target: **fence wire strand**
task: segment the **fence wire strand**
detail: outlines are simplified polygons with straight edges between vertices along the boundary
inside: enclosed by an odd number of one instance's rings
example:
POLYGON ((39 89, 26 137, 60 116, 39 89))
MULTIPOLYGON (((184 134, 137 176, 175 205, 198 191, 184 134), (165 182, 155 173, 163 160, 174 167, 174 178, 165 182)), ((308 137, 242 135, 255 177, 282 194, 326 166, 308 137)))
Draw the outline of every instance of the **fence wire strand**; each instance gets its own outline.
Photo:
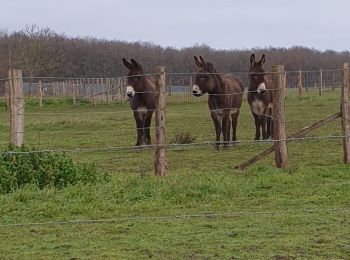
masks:
POLYGON ((121 217, 106 219, 82 219, 74 220, 52 221, 42 222, 20 223, 1 223, 0 226, 4 228, 11 227, 43 226, 62 225, 96 224, 113 223, 118 223, 132 221, 138 222, 159 221, 171 221, 203 218, 207 219, 214 218, 225 218, 240 217, 262 215, 278 215, 305 214, 324 213, 339 212, 346 213, 350 212, 350 208, 326 208, 324 209, 303 209, 297 210, 293 209, 277 211, 248 211, 226 212, 221 212, 198 213, 179 215, 153 216, 133 216, 121 217))
POLYGON ((23 154, 46 153, 58 152, 75 153, 94 152, 117 151, 133 150, 135 151, 150 150, 159 147, 170 148, 174 149, 181 148, 186 148, 199 147, 221 145, 229 144, 233 145, 248 144, 255 145, 280 142, 284 141, 288 142, 293 141, 306 141, 329 140, 335 140, 343 138, 350 138, 350 136, 346 136, 340 135, 335 136, 329 135, 331 136, 322 136, 314 137, 310 136, 306 137, 296 137, 277 140, 273 140, 269 139, 265 140, 252 140, 230 141, 225 142, 223 141, 217 142, 211 141, 207 141, 199 143, 180 144, 170 143, 162 145, 150 144, 152 145, 132 146, 113 146, 90 148, 78 148, 70 149, 64 148, 48 149, 28 151, 23 152, 19 151, 8 151, 0 153, 2 155, 18 155, 23 154))

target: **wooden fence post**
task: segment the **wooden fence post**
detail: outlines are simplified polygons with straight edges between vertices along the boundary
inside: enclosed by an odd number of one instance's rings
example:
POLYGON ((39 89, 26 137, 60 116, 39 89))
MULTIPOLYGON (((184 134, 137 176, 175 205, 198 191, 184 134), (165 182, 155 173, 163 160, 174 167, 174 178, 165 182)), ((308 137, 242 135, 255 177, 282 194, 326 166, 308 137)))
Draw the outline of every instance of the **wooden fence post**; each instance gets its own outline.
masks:
POLYGON ((155 169, 155 175, 160 176, 164 176, 165 174, 166 159, 165 156, 165 113, 166 91, 166 83, 165 68, 157 65, 156 70, 156 100, 155 123, 155 146, 156 146, 154 167, 155 169))
POLYGON ((342 126, 343 144, 343 149, 344 157, 343 159, 345 164, 350 164, 350 127, 349 106, 349 68, 348 63, 344 63, 343 68, 343 83, 341 87, 341 122, 342 126))
POLYGON ((172 79, 173 78, 169 77, 168 84, 168 88, 167 92, 168 96, 171 96, 171 91, 172 83, 172 79))
POLYGON ((42 109, 43 107, 43 96, 42 83, 40 79, 39 84, 39 109, 42 109))
POLYGON ((10 107, 10 98, 9 94, 10 95, 9 87, 9 83, 7 80, 5 83, 5 90, 6 106, 6 111, 8 111, 10 107))
POLYGON ((108 105, 111 105, 111 95, 112 83, 112 79, 107 79, 106 92, 106 97, 107 101, 106 99, 108 105))
POLYGON ((122 99, 121 102, 122 100, 121 104, 124 105, 126 99, 126 95, 125 91, 124 86, 126 86, 127 82, 126 83, 126 78, 120 78, 118 84, 119 89, 120 87, 121 99, 122 99))
POLYGON ((73 79, 71 86, 72 88, 72 95, 73 103, 73 107, 77 106, 76 105, 76 85, 73 79))
POLYGON ((25 103, 23 87, 22 70, 11 69, 8 76, 9 80, 9 86, 10 108, 10 142, 14 145, 18 147, 22 146, 23 142, 24 132, 24 111, 25 103))
POLYGON ((302 94, 302 76, 301 69, 298 70, 297 79, 297 87, 298 95, 301 96, 302 94))
POLYGON ((283 65, 273 66, 273 86, 274 90, 273 103, 273 117, 274 135, 275 145, 274 143, 275 151, 275 160, 277 168, 285 168, 287 164, 288 159, 288 155, 286 141, 285 123, 284 106, 284 82, 283 77, 284 69, 283 65))
POLYGON ((320 83, 319 88, 319 96, 322 96, 323 90, 323 71, 324 70, 320 69, 320 80, 319 85, 320 83))

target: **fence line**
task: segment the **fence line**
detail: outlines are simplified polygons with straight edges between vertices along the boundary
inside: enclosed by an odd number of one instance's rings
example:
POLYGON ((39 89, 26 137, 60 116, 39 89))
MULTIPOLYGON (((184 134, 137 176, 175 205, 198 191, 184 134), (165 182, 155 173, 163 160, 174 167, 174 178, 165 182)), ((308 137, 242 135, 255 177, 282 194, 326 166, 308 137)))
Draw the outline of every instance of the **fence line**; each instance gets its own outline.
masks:
POLYGON ((253 216, 256 215, 279 215, 277 216, 285 215, 298 214, 302 213, 305 214, 337 212, 350 212, 350 208, 326 208, 310 209, 306 208, 304 209, 292 209, 276 211, 243 211, 231 212, 233 211, 225 212, 209 212, 178 215, 152 216, 130 216, 114 218, 106 219, 82 219, 74 220, 52 221, 42 222, 20 223, 1 223, 0 227, 15 227, 38 226, 67 225, 92 224, 115 223, 125 222, 130 221, 142 222, 151 221, 167 221, 182 220, 198 218, 208 218, 231 217, 253 216))
MULTIPOLYGON (((285 123, 287 122, 284 118, 284 104, 285 76, 288 72, 284 73, 283 66, 273 66, 274 70, 272 74, 273 88, 266 90, 274 93, 273 117, 272 115, 261 114, 274 120, 275 134, 273 140, 264 140, 261 142, 272 142, 275 144, 276 158, 281 155, 276 161, 277 167, 286 167, 287 156, 286 142, 292 141, 303 140, 333 139, 338 138, 349 139, 350 133, 346 132, 339 136, 307 137, 301 136, 290 138, 286 138, 285 131, 285 123), (279 146, 281 149, 277 152, 279 146)), ((75 102, 77 97, 82 93, 83 97, 93 98, 94 107, 96 104, 95 96, 106 95, 107 101, 109 100, 108 96, 111 91, 111 80, 97 78, 91 83, 91 78, 83 81, 84 89, 80 94, 75 92, 68 92, 75 89, 74 82, 70 81, 62 82, 62 90, 57 93, 57 82, 53 82, 51 86, 52 90, 52 94, 58 94, 62 96, 72 94, 75 102), (101 88, 102 84, 107 90, 101 88)), ((156 95, 158 100, 157 109, 148 110, 156 113, 156 127, 144 128, 139 128, 136 130, 153 128, 158 133, 165 130, 165 125, 159 122, 165 120, 164 107, 166 105, 161 106, 160 96, 165 94, 166 83, 165 70, 152 74, 136 75, 143 76, 151 75, 156 76, 156 87, 163 87, 153 92, 137 92, 148 94, 152 93, 156 95)), ((23 79, 11 73, 9 83, 10 87, 9 90, 12 115, 23 118, 24 115, 39 115, 76 114, 81 115, 86 113, 78 112, 50 112, 44 113, 26 112, 20 110, 21 106, 24 108, 23 104, 16 109, 11 106, 14 104, 19 105, 19 100, 24 101, 27 99, 23 96, 13 96, 12 86, 11 82, 23 82, 23 79)), ((157 137, 154 145, 141 146, 144 150, 154 148, 158 151, 163 151, 156 153, 164 155, 156 155, 156 161, 159 156, 164 156, 165 148, 195 146, 213 144, 221 144, 221 142, 212 142, 184 144, 166 144, 164 140, 165 136, 163 132, 163 137, 157 137)), ((60 149, 65 152, 81 152, 113 150, 122 150, 140 148, 133 146, 130 147, 114 146, 99 148, 92 148, 60 149)), ((343 71, 342 95, 344 87, 349 87, 347 83, 348 79, 348 68, 328 71, 343 71)), ((128 113, 139 111, 138 109, 134 110, 129 109, 127 110, 120 110, 115 112, 103 111, 99 111, 89 112, 90 114, 94 113, 98 114, 107 113, 128 113)), ((229 94, 208 94, 215 96, 239 95, 250 92, 256 92, 247 90, 229 94)), ((115 87, 121 88, 112 94, 122 96, 122 81, 117 81, 115 87)), ((226 110, 241 110, 238 108, 227 108, 209 109, 210 112, 218 112, 226 110)), ((238 142, 226 142, 223 144, 254 143, 261 143, 259 142, 243 140, 238 142)), ((41 102, 44 98, 42 92, 43 82, 38 83, 41 102)), ((16 129, 15 135, 23 135, 24 130, 16 129)), ((165 163, 163 158, 162 169, 160 175, 164 175, 165 163)), ((339 102, 343 105, 348 101, 342 98, 339 102)), ((342 122, 350 123, 343 116, 342 122)), ((11 134, 11 140, 15 140, 13 138, 14 134, 11 134)), ((165 95, 162 98, 165 105, 165 95)), ((47 151, 55 151, 55 149, 48 149, 47 151)), ((12 141, 17 146, 21 145, 12 141)), ((125 99, 119 98, 120 102, 125 99)), ((83 83, 80 81, 75 84, 83 83)), ((321 72, 324 74, 327 70, 321 72)), ((29 78, 32 80, 38 78, 29 78)), ((301 95, 301 86, 299 91, 301 95)), ((167 73, 168 76, 173 74, 167 73)), ((221 73, 212 73, 215 74, 223 74, 221 73)), ((267 71, 265 74, 271 73, 267 71)), ((196 100, 198 98, 192 97, 196 100)), ((343 111, 348 109, 341 109, 343 111)))
POLYGON ((225 144, 225 143, 233 145, 247 144, 256 145, 262 144, 275 143, 285 141, 285 142, 296 141, 308 141, 329 140, 333 140, 346 138, 350 138, 350 136, 338 135, 330 135, 326 136, 314 136, 296 137, 286 138, 278 140, 274 139, 260 140, 249 140, 229 141, 224 143, 223 141, 218 142, 208 141, 197 143, 180 144, 176 143, 169 143, 160 145, 152 144, 154 145, 132 146, 113 146, 90 148, 82 148, 66 149, 66 148, 35 150, 22 152, 20 151, 8 151, 0 153, 0 155, 13 155, 42 153, 61 152, 73 152, 71 153, 94 152, 112 151, 129 150, 139 151, 146 150, 152 150, 157 147, 174 148, 191 148, 192 146, 199 147, 210 146, 214 146, 217 144, 225 144))

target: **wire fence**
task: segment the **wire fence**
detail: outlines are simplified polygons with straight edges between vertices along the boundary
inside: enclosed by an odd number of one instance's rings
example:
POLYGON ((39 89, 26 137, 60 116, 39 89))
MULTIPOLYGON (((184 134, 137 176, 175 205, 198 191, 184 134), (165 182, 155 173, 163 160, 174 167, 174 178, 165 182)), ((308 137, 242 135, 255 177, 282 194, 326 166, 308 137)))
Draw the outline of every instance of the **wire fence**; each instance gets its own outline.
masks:
MULTIPOLYGON (((26 95, 27 109, 22 115, 26 117, 26 144, 37 148, 30 152, 6 152, 1 154, 19 154, 52 152, 83 153, 110 152, 118 153, 129 152, 152 151, 158 146, 154 144, 139 146, 134 145, 137 130, 150 130, 152 134, 158 128, 153 125, 149 127, 135 127, 133 112, 139 112, 139 109, 130 109, 126 93, 127 77, 122 77, 105 79, 77 78, 24 78, 24 91, 26 95), (91 99, 98 96, 102 97, 94 108, 87 106, 84 100, 91 102, 91 99), (38 99, 41 92, 41 99, 49 102, 40 109, 32 102, 38 99), (71 102, 73 98, 82 100, 82 104, 74 106, 71 102), (60 100, 68 101, 55 105, 51 105, 60 100)), ((168 73, 166 79, 166 103, 174 106, 167 106, 167 124, 166 128, 167 136, 167 143, 161 146, 169 150, 184 150, 208 148, 224 144, 223 142, 215 142, 215 129, 210 116, 210 112, 220 112, 233 109, 227 108, 208 109, 206 103, 209 96, 247 95, 248 89, 231 94, 209 94, 198 97, 192 95, 192 86, 195 82, 196 73, 168 73), (196 137, 184 144, 174 138, 183 132, 196 137), (194 131, 202 131, 198 135, 194 131)), ((249 121, 249 135, 245 134, 237 141, 229 141, 224 143, 237 149, 247 146, 265 145, 283 141, 305 142, 328 141, 339 141, 350 136, 341 134, 338 130, 331 133, 314 136, 293 137, 281 139, 253 140, 254 125, 249 107, 246 105, 241 108, 236 106, 235 110, 242 112, 238 121, 249 121)), ((322 70, 323 76, 323 87, 333 91, 329 98, 318 99, 317 93, 309 90, 310 103, 314 103, 315 107, 322 106, 338 110, 340 101, 338 89, 342 84, 342 70, 322 70)), ((302 71, 304 87, 313 85, 312 89, 318 90, 319 84, 320 71, 302 71)), ((312 122, 310 118, 306 119, 304 114, 292 113, 287 109, 287 117, 282 123, 304 126, 312 122)), ((299 71, 285 73, 285 81, 287 88, 286 97, 298 95, 295 87, 299 71)), ((243 82, 248 81, 248 73, 228 73, 240 76, 243 82)), ((270 115, 264 115, 278 122, 282 122, 270 115)), ((8 112, 4 111, 0 115, 4 118, 8 112)), ((155 92, 141 92, 136 93, 158 94, 155 92)), ((3 143, 6 144, 6 136, 2 135, 3 143)), ((8 127, 5 119, 2 128, 8 127)), ((271 88, 266 91, 275 91, 278 89, 271 88)), ((157 112, 157 109, 152 109, 148 112, 157 112)), ((325 114, 317 114, 321 119, 325 114)), ((3 101, 7 100, 7 96, 3 96, 3 101)), ((147 74, 147 76, 154 76, 157 74, 147 74)))
POLYGON ((195 219, 204 219, 223 218, 227 218, 266 215, 270 216, 274 215, 278 216, 298 214, 313 214, 328 213, 337 212, 346 213, 350 212, 350 208, 324 208, 310 209, 306 208, 304 209, 292 209, 280 211, 247 211, 225 212, 210 212, 187 214, 177 215, 155 216, 131 216, 103 219, 82 219, 72 220, 52 221, 42 222, 20 223, 0 223, 0 227, 5 228, 21 227, 42 226, 76 225, 80 225, 83 224, 87 225, 98 224, 109 224, 127 222, 171 221, 177 221, 195 219))
MULTIPOLYGON (((106 103, 114 102, 123 104, 128 102, 128 98, 126 95, 126 83, 129 76, 122 76, 113 78, 98 78, 44 77, 24 77, 23 79, 25 96, 39 99, 41 95, 43 100, 58 99, 70 99, 74 98, 83 101, 106 103)), ((203 102, 205 98, 197 98, 192 95, 192 87, 195 81, 196 72, 167 73, 166 82, 166 90, 169 97, 167 103, 178 102, 203 102)), ((326 91, 333 91, 341 86, 342 82, 341 69, 331 70, 324 70, 311 70, 301 71, 301 83, 305 91, 309 91, 318 90, 321 86, 326 91)), ((291 91, 296 91, 298 84, 298 75, 299 71, 287 71, 285 74, 285 82, 286 90, 291 91)), ((208 74, 231 75, 239 76, 245 87, 245 94, 247 93, 249 82, 248 76, 250 72, 229 72, 227 73, 208 73, 208 74)), ((5 78, 0 80, 0 96, 5 99, 5 83, 9 80, 5 78)), ((153 77, 157 75, 153 73, 151 74, 135 75, 132 77, 143 76, 148 76, 153 77)), ((273 72, 265 72, 265 74, 273 74, 273 72)))

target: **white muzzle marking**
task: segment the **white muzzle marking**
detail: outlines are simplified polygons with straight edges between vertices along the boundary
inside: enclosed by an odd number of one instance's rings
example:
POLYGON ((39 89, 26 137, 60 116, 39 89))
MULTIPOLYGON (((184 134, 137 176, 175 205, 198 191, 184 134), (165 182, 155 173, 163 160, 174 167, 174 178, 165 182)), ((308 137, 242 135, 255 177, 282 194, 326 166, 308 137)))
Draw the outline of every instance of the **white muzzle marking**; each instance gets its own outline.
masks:
POLYGON ((261 94, 259 93, 266 91, 266 87, 264 82, 260 84, 259 84, 257 89, 257 93, 261 94))
POLYGON ((199 86, 195 84, 194 86, 193 84, 193 94, 196 95, 202 95, 203 93, 199 87, 199 86))
POLYGON ((130 86, 127 86, 126 91, 127 96, 129 97, 133 97, 135 94, 136 93, 134 87, 130 86))

